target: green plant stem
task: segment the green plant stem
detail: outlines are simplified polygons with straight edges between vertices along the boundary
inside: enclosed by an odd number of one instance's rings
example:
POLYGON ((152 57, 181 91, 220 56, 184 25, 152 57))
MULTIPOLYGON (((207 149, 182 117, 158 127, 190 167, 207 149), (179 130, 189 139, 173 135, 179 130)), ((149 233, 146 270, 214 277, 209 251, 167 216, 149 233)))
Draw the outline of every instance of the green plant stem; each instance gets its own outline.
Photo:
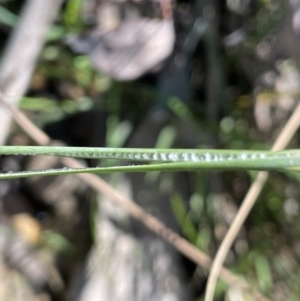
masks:
MULTIPOLYGON (((100 159, 134 160, 141 161, 176 162, 196 162, 203 161, 207 162, 232 161, 240 160, 245 162, 258 160, 262 161, 267 160, 276 160, 288 162, 297 158, 300 157, 300 150, 292 150, 276 152, 266 151, 232 150, 198 149, 155 149, 133 148, 101 148, 79 147, 40 146, 0 146, 0 155, 39 155, 65 157, 100 159)), ((290 165, 294 165, 293 161, 290 165)))
POLYGON ((300 150, 292 150, 276 152, 266 151, 215 150, 206 150, 200 149, 194 150, 162 149, 141 149, 107 148, 60 147, 14 146, 0 146, 0 155, 40 155, 65 157, 88 158, 110 159, 155 162, 155 164, 150 164, 108 167, 82 168, 68 168, 17 172, 13 173, 0 173, 0 179, 8 179, 24 177, 84 173, 101 173, 124 172, 172 171, 215 170, 241 169, 264 170, 277 170, 300 167, 300 150))

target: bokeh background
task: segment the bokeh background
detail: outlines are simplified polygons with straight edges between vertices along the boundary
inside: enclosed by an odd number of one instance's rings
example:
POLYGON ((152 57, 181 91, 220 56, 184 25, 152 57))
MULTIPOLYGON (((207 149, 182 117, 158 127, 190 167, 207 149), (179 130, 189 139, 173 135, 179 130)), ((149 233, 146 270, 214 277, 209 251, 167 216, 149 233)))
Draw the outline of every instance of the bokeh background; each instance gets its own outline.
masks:
MULTIPOLYGON (((61 144, 73 146, 113 147, 254 149, 269 150, 296 106, 299 98, 300 70, 300 0, 196 0, 192 1, 116 0, 65 0, 49 31, 26 94, 17 105, 36 125, 61 144)), ((152 301, 203 300, 208 271, 198 267, 108 199, 96 193, 75 175, 0 182, 0 300, 73 301, 123 300, 152 301)), ((250 171, 115 174, 102 176, 109 183, 210 256, 214 256, 257 172, 250 171)), ((299 175, 289 172, 272 174, 227 257, 225 265, 234 272, 241 275, 272 300, 300 300, 300 270, 299 175)), ((21 15, 22 8, 28 1, 14 0, 0 0, 0 45, 2 54, 21 15)), ((2 172, 60 167, 59 160, 48 157, 7 157, 0 157, 0 168, 2 172)), ((217 285, 216 300, 255 300, 251 294, 245 295, 235 287, 229 288, 221 282, 217 285)), ((6 145, 32 145, 36 144, 13 122, 6 135, 6 145)), ((119 162, 86 160, 88 166, 113 165, 119 162)), ((290 143, 288 148, 298 148, 299 134, 290 143)))

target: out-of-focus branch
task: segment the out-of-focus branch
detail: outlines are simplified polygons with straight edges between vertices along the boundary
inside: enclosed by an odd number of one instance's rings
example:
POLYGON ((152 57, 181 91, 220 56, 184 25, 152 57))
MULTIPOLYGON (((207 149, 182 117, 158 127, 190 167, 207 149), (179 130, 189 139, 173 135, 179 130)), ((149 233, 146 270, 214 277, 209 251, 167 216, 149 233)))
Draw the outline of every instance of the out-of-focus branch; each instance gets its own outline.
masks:
MULTIPOLYGON (((205 301, 212 301, 213 299, 214 292, 219 274, 228 253, 233 243, 246 219, 254 205, 268 178, 269 173, 265 171, 260 171, 255 180, 252 184, 237 214, 220 246, 213 263, 208 280, 206 290, 205 301)), ((290 118, 276 140, 272 148, 272 151, 276 151, 283 150, 288 144, 298 129, 300 125, 300 105, 298 105, 290 118)))
MULTIPOLYGON (((0 89, 6 100, 10 102, 12 105, 16 105, 20 98, 23 96, 27 89, 38 57, 44 44, 45 36, 49 27, 54 20, 61 5, 64 0, 28 0, 25 4, 21 13, 19 22, 12 34, 5 50, 0 68, 0 89)), ((1 122, 0 137, 0 145, 4 144, 8 131, 11 119, 11 115, 7 113, 6 109, 0 103, 0 118, 1 122)))

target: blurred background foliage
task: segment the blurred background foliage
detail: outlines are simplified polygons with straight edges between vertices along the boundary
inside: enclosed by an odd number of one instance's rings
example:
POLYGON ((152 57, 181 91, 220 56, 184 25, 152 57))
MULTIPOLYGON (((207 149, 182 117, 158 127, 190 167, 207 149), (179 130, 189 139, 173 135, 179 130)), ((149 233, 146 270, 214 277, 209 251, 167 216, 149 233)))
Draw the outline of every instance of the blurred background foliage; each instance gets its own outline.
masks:
MULTIPOLYGON (((184 0, 175 1, 172 5, 176 40, 172 54, 156 68, 145 71, 143 76, 131 81, 117 81, 98 69, 87 54, 74 53, 68 42, 69 37, 88 35, 99 28, 98 24, 110 5, 117 10, 133 11, 144 18, 162 18, 160 5, 154 1, 125 1, 67 0, 64 4, 55 24, 50 29, 27 95, 20 101, 19 108, 25 111, 31 120, 55 139, 72 146, 189 148, 269 149, 298 102, 300 81, 299 32, 300 1, 268 0, 184 0)), ((119 232, 114 240, 121 241, 122 234, 132 237, 138 242, 140 250, 145 250, 150 236, 150 245, 154 246, 158 239, 128 217, 104 206, 105 202, 72 176, 61 178, 22 180, 0 183, 1 211, 1 225, 0 300, 202 300, 207 273, 173 251, 169 245, 164 250, 176 268, 167 268, 168 284, 163 289, 153 284, 163 282, 159 277, 160 270, 152 270, 151 294, 140 297, 134 293, 117 297, 89 298, 86 291, 91 284, 88 271, 91 254, 107 242, 99 233, 107 228, 98 221, 107 219, 119 232), (170 279, 183 280, 175 285, 170 279)), ((226 171, 172 174, 152 172, 147 174, 104 176, 113 186, 128 185, 135 201, 213 258, 236 212, 257 172, 226 171)), ((293 174, 272 173, 270 178, 228 256, 225 265, 242 275, 273 300, 300 300, 300 266, 299 179, 293 174)), ((0 0, 0 44, 3 49, 19 17, 24 0, 0 0)), ((16 170, 27 168, 50 168, 58 164, 56 160, 41 160, 7 157, 1 159, 1 169, 16 170)), ((33 144, 18 127, 13 126, 7 144, 18 145, 33 144)), ((216 300, 235 300, 225 286, 219 283, 216 300)), ((298 148, 298 135, 290 144, 290 148, 298 148)), ((146 254, 143 261, 156 262, 146 254)), ((158 248, 153 251, 153 258, 162 250, 158 248)), ((123 18, 112 21, 121 25, 123 18)), ((117 268, 110 278, 121 272, 117 268)), ((254 300, 249 296, 244 296, 242 300, 254 300)), ((89 165, 100 164, 90 160, 89 165)))

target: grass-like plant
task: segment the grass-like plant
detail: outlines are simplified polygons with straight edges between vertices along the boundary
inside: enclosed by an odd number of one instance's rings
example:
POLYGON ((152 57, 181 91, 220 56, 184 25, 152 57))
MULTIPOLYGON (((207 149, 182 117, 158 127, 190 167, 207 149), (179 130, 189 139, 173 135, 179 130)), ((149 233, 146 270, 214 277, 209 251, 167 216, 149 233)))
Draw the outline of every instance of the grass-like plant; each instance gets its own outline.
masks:
POLYGON ((157 149, 123 148, 97 148, 75 147, 37 146, 0 146, 0 155, 37 155, 80 158, 91 159, 109 159, 131 161, 138 161, 138 164, 124 165, 109 167, 75 168, 68 168, 66 167, 59 169, 38 170, 15 172, 6 172, 0 173, 0 180, 38 176, 42 176, 67 174, 90 173, 136 172, 163 171, 186 171, 209 170, 278 170, 297 169, 300 165, 300 150, 291 150, 272 152, 273 151, 227 150, 191 149, 157 149), (149 162, 147 164, 140 162, 149 162))
MULTIPOLYGON (((77 147, 39 146, 0 146, 0 155, 28 155, 35 156, 39 155, 48 156, 68 157, 92 159, 108 159, 137 162, 136 164, 98 167, 88 168, 74 168, 66 167, 58 169, 38 170, 15 172, 5 171, 0 174, 0 180, 3 180, 36 176, 42 176, 87 173, 139 172, 160 171, 183 171, 214 170, 276 170, 281 171, 294 170, 298 170, 300 163, 300 150, 273 151, 243 150, 223 150, 201 149, 170 149, 116 148, 99 148, 77 147)), ((257 298, 261 298, 260 294, 257 298)))

